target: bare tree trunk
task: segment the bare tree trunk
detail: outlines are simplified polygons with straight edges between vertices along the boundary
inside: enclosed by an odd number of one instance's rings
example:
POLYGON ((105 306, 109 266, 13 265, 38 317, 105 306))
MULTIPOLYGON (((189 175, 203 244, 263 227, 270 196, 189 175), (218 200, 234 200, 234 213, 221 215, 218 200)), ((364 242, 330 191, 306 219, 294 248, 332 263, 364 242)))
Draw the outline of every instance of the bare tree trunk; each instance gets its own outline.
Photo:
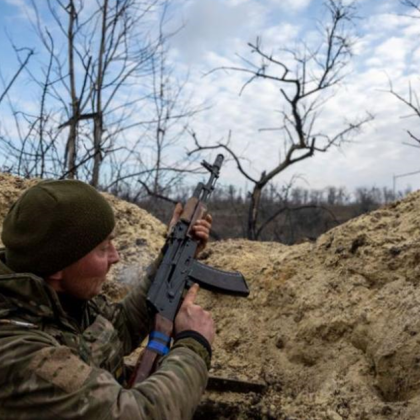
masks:
POLYGON ((159 114, 158 119, 159 121, 157 125, 156 134, 156 168, 154 182, 153 191, 156 195, 160 193, 160 184, 159 184, 161 173, 160 168, 161 170, 162 152, 162 143, 163 131, 160 124, 160 116, 159 114))
POLYGON ((79 114, 79 101, 77 97, 74 62, 74 25, 76 17, 76 13, 73 0, 70 0, 68 8, 69 12, 68 41, 68 50, 70 86, 72 116, 69 120, 69 133, 66 148, 66 157, 67 177, 73 180, 76 176, 77 144, 79 114))
POLYGON ((94 118, 94 132, 93 145, 94 151, 93 166, 93 170, 91 184, 96 187, 98 186, 99 182, 100 169, 103 158, 102 153, 103 131, 102 93, 104 74, 104 62, 105 46, 107 31, 108 0, 104 0, 102 11, 102 19, 101 40, 99 54, 97 79, 96 84, 96 114, 94 118))
POLYGON ((67 177, 70 179, 74 179, 76 176, 76 167, 77 147, 76 143, 77 139, 77 123, 73 121, 70 126, 67 142, 66 157, 67 155, 67 177))
POLYGON ((98 186, 99 182, 100 169, 101 165, 103 159, 101 150, 103 131, 103 122, 102 113, 98 113, 94 120, 94 147, 93 168, 91 184, 96 187, 98 186))
POLYGON ((263 186, 259 183, 256 183, 250 196, 250 202, 249 207, 248 220, 247 239, 252 240, 257 240, 257 227, 260 204, 263 186))

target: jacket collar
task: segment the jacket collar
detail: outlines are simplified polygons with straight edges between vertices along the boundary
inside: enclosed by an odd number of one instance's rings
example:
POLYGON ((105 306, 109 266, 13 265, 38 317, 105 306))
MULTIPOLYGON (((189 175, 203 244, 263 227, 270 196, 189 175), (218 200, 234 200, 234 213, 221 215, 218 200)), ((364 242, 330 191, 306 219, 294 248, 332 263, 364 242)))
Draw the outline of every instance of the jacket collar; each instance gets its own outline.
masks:
POLYGON ((56 293, 42 278, 30 273, 15 273, 5 264, 5 254, 4 249, 0 249, 0 296, 4 298, 0 302, 0 311, 3 306, 3 314, 6 306, 10 308, 10 312, 18 309, 22 309, 26 312, 44 318, 56 318, 54 317, 66 318, 66 315, 61 305, 56 293))

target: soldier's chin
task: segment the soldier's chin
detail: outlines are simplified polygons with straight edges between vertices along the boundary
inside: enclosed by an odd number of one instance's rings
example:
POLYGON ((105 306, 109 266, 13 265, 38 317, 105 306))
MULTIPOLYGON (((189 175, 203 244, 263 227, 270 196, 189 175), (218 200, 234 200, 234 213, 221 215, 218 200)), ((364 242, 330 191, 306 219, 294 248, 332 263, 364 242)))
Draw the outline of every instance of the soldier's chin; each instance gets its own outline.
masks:
POLYGON ((105 282, 107 279, 108 278, 104 277, 98 286, 98 290, 97 294, 101 293, 103 288, 103 286, 105 282))
POLYGON ((101 293, 103 288, 103 283, 101 283, 97 288, 95 291, 95 295, 93 296, 95 296, 101 293))
POLYGON ((96 285, 96 286, 91 292, 89 296, 87 299, 91 299, 96 296, 102 292, 103 286, 105 279, 104 277, 103 281, 102 281, 96 285))

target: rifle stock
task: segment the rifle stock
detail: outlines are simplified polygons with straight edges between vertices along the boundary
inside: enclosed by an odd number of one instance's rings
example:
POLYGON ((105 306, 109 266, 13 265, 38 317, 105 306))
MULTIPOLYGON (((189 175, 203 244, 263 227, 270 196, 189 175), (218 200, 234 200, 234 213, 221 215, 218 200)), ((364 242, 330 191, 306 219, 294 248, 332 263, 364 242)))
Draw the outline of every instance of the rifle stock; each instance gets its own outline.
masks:
POLYGON ((166 347, 164 337, 171 337, 173 329, 173 323, 167 319, 158 314, 156 314, 154 321, 153 330, 155 333, 153 337, 149 337, 149 341, 148 345, 139 357, 136 364, 133 374, 130 379, 128 385, 131 388, 136 383, 142 382, 150 376, 156 368, 159 357, 163 356, 166 352, 162 349, 166 347))

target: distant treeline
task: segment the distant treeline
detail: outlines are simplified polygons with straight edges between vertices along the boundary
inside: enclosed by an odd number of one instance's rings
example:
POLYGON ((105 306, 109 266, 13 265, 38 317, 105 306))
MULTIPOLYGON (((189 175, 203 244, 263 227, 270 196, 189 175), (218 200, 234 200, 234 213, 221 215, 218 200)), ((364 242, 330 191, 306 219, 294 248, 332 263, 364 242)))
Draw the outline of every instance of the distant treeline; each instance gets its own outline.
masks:
MULTIPOLYGON (((258 240, 265 241, 274 241, 286 244, 293 244, 305 241, 312 241, 328 230, 353 218, 376 209, 384 205, 402 198, 412 191, 408 190, 395 192, 389 188, 365 187, 356 188, 351 194, 345 187, 328 187, 324 189, 309 189, 297 187, 291 188, 277 188, 273 186, 264 190, 259 218, 258 240)), ((212 235, 214 239, 246 238, 249 204, 249 198, 239 189, 232 186, 224 187, 218 186, 212 196, 208 206, 213 218, 213 231, 212 235)), ((137 204, 165 223, 169 221, 174 207, 173 203, 163 199, 139 194, 135 197, 117 192, 121 197, 137 204)), ((172 202, 185 202, 192 192, 190 188, 184 188, 170 194, 172 202)))

